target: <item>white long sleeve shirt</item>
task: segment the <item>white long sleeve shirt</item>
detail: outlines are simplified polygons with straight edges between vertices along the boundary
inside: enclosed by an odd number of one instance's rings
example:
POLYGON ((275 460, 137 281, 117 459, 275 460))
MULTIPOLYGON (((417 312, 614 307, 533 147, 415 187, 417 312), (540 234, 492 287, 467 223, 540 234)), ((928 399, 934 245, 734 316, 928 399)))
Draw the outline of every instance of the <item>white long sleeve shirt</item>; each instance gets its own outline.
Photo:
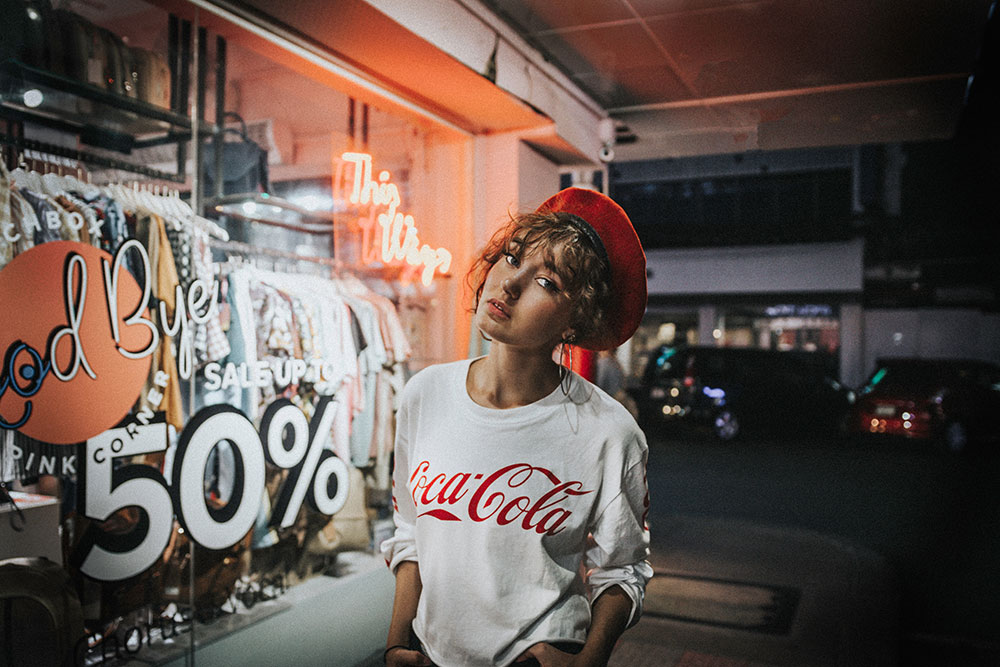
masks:
POLYGON ((646 582, 653 574, 648 562, 646 441, 625 407, 576 374, 567 397, 559 390, 530 405, 502 410, 480 407, 467 394, 466 381, 471 359, 427 368, 413 377, 405 387, 398 416, 394 479, 395 535, 382 544, 382 552, 393 571, 403 561, 417 561, 423 586, 413 628, 430 658, 441 667, 510 665, 528 647, 541 641, 584 641, 590 621, 590 603, 609 586, 620 585, 633 601, 632 623, 639 619, 646 582))

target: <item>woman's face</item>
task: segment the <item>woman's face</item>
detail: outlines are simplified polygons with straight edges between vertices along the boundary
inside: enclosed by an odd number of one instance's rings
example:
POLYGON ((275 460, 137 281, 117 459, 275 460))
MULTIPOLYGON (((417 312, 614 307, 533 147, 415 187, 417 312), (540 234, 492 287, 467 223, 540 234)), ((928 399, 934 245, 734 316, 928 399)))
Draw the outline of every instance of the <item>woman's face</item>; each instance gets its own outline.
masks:
POLYGON ((474 318, 475 325, 490 339, 508 345, 550 354, 557 343, 571 333, 572 297, 564 290, 564 283, 556 268, 556 261, 561 255, 562 245, 547 249, 535 245, 527 248, 515 237, 508 245, 506 251, 488 273, 474 318))

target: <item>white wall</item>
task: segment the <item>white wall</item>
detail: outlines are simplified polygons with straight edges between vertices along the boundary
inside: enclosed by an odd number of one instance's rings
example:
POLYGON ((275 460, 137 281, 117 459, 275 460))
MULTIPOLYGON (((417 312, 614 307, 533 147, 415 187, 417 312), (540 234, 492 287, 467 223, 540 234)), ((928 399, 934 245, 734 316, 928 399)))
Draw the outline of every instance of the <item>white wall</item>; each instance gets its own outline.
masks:
POLYGON ((1000 362, 1000 316, 969 309, 871 309, 864 313, 864 372, 869 375, 879 357, 968 358, 1000 362))
MULTIPOLYGON (((559 167, 523 143, 519 132, 477 135, 472 141, 472 204, 471 246, 473 258, 482 249, 493 233, 507 222, 511 214, 531 210, 559 189, 559 167)), ((477 355, 485 351, 478 333, 470 330, 468 337, 468 354, 477 355)), ((463 281, 468 266, 462 268, 463 281)))
POLYGON ((515 132, 477 136, 473 139, 474 157, 472 174, 473 186, 473 245, 477 250, 483 247, 492 234, 507 218, 507 212, 516 210, 519 204, 518 193, 519 186, 518 165, 519 138, 515 132))
POLYGON ((552 162, 525 144, 521 141, 518 151, 518 199, 520 210, 525 211, 533 210, 559 190, 560 176, 557 165, 552 162))
POLYGON ((788 245, 679 249, 654 249, 647 252, 647 266, 650 271, 648 286, 650 295, 737 294, 820 292, 861 293, 863 277, 863 240, 855 240, 847 242, 788 245))
POLYGON ((557 192, 559 187, 559 167, 523 142, 519 132, 479 135, 474 139, 473 182, 473 239, 475 249, 480 249, 497 229, 508 221, 510 214, 532 210, 549 197, 557 192))

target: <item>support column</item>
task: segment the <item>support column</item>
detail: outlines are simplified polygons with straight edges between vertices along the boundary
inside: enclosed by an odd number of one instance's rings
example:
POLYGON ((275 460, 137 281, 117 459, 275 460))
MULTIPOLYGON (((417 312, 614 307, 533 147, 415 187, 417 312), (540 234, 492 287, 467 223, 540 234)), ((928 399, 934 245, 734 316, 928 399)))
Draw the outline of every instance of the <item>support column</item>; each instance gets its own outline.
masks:
POLYGON ((864 366, 864 348, 863 309, 859 303, 848 303, 840 305, 839 336, 840 343, 839 352, 840 381, 848 387, 857 387, 864 381, 866 370, 864 366))
POLYGON ((714 346, 718 344, 713 334, 716 327, 717 313, 717 308, 713 305, 701 305, 698 309, 698 343, 701 345, 707 345, 714 346))

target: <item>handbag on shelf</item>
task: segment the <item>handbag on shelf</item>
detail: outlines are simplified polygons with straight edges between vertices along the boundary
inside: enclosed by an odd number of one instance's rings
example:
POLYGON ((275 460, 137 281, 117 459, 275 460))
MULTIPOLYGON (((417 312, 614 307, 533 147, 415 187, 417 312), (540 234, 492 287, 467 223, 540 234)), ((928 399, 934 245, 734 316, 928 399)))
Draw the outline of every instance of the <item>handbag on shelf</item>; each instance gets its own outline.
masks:
POLYGON ((205 192, 210 193, 215 191, 216 185, 215 162, 215 153, 217 145, 221 145, 222 155, 221 168, 222 194, 233 194, 269 192, 267 157, 267 151, 249 137, 247 126, 243 118, 233 112, 226 112, 226 117, 235 119, 239 124, 239 129, 227 127, 221 141, 209 142, 205 145, 202 162, 205 179, 205 192))

